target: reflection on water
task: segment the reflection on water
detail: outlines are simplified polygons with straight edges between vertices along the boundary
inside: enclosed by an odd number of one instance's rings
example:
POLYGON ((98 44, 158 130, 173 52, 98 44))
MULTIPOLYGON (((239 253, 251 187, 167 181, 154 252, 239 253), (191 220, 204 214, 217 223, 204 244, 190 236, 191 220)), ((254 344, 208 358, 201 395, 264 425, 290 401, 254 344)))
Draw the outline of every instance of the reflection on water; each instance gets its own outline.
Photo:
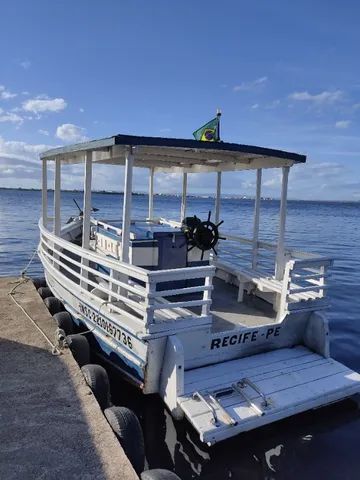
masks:
MULTIPOLYGON (((360 417, 357 405, 350 401, 305 413, 241 435, 209 448, 200 442, 196 433, 186 421, 174 422, 157 396, 143 397, 131 387, 112 375, 112 389, 115 404, 127 405, 137 412, 144 428, 148 463, 151 468, 161 467, 175 470, 183 480, 200 478, 208 480, 237 479, 342 479, 360 479, 360 457, 357 450, 360 440, 360 417)), ((332 357, 360 372, 360 351, 359 347, 360 329, 360 203, 289 202, 288 217, 287 246, 314 252, 337 259, 330 282, 329 294, 333 302, 329 312, 332 357)), ((37 225, 41 201, 40 192, 21 192, 0 190, 0 275, 17 275, 27 263, 38 241, 37 225)), ((249 200, 223 200, 221 218, 225 220, 224 229, 243 236, 251 236, 253 202, 249 200)), ((270 241, 276 238, 279 203, 275 201, 264 201, 261 206, 261 239, 270 241)), ((98 216, 102 218, 120 218, 122 197, 118 195, 93 194, 93 204, 100 209, 98 216)), ((178 219, 180 210, 180 200, 172 197, 155 197, 155 210, 157 215, 178 219)), ((202 219, 213 206, 212 199, 188 199, 188 214, 196 214, 202 219)), ((74 196, 81 204, 82 194, 64 193, 62 197, 64 219, 77 212, 72 200, 74 196)), ((146 217, 147 197, 133 196, 134 217, 146 217)), ((35 261, 31 272, 35 275, 41 274, 41 264, 35 261)))

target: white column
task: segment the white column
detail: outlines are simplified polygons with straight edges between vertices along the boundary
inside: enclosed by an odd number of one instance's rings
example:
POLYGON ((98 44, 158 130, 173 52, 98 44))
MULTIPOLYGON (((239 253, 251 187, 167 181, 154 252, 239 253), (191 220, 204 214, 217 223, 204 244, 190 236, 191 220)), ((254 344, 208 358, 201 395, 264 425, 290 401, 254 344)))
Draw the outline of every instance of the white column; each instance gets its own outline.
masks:
POLYGON ((42 221, 44 226, 47 227, 48 219, 48 208, 47 193, 48 195, 47 186, 47 160, 43 158, 42 163, 42 221))
POLYGON ((61 163, 60 159, 55 159, 55 170, 54 193, 54 231, 55 235, 60 235, 61 225, 61 210, 60 206, 61 202, 61 163))
POLYGON ((258 169, 256 172, 257 177, 256 182, 256 193, 254 211, 253 239, 253 248, 252 269, 256 269, 257 265, 258 247, 259 230, 260 216, 261 192, 262 173, 262 169, 258 169))
POLYGON ((216 188, 215 207, 215 215, 214 220, 215 224, 218 224, 220 220, 220 212, 221 192, 221 184, 222 174, 221 172, 217 172, 217 181, 216 188))
POLYGON ((181 210, 180 221, 181 221, 185 218, 186 214, 187 192, 187 173, 183 173, 182 186, 182 191, 181 210))
POLYGON ((153 209, 154 201, 153 199, 154 195, 154 168, 151 168, 149 171, 149 200, 148 213, 148 217, 151 221, 153 219, 153 215, 154 213, 153 209))
POLYGON ((280 210, 279 233, 276 258, 275 277, 276 279, 281 280, 283 277, 284 269, 285 265, 284 260, 284 246, 285 230, 286 220, 287 198, 288 179, 289 171, 289 167, 282 167, 282 180, 281 195, 280 210))
POLYGON ((131 148, 126 152, 125 167, 125 174, 124 197, 123 206, 122 229, 122 238, 121 255, 121 259, 124 263, 129 261, 129 244, 130 236, 131 214, 132 188, 133 165, 134 159, 133 153, 131 148))
POLYGON ((82 247, 89 250, 90 232, 90 223, 92 207, 91 202, 92 175, 92 151, 87 151, 85 155, 85 168, 84 185, 83 208, 83 222, 82 243, 82 247))

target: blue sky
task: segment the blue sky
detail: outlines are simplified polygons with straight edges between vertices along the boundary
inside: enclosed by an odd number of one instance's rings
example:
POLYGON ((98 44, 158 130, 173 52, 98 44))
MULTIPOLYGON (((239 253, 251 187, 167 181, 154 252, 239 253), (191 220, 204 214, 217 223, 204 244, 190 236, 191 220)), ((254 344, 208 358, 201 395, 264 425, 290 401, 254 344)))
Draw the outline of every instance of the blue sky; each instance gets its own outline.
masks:
MULTIPOLYGON (((352 0, 345 2, 324 0, 295 2, 283 1, 191 1, 173 2, 162 0, 83 1, 3 0, 1 4, 0 27, 0 186, 38 187, 40 178, 38 153, 45 148, 119 133, 190 138, 194 130, 213 117, 217 107, 222 109, 222 140, 271 147, 308 154, 308 165, 293 168, 290 178, 289 198, 314 199, 360 200, 360 65, 358 57, 360 4, 352 0)), ((254 194, 254 172, 224 174, 224 193, 254 194)), ((122 190, 122 167, 98 167, 94 188, 122 190)), ((215 179, 211 174, 190 176, 190 193, 213 192, 215 179)), ((264 182, 264 195, 279 197, 279 171, 266 171, 264 182)), ((159 175, 156 181, 156 191, 176 192, 180 187, 180 177, 159 175)), ((64 188, 81 187, 81 167, 65 170, 64 188)), ((145 190, 147 181, 145 170, 135 174, 135 190, 145 190)))

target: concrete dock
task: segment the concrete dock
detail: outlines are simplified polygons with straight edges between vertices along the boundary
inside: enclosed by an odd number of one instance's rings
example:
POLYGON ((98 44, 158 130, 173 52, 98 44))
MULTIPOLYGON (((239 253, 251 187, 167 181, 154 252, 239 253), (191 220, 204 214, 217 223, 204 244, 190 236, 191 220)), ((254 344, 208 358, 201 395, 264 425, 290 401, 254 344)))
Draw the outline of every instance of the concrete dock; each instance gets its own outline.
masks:
MULTIPOLYGON (((101 479, 134 480, 138 478, 84 380, 80 370, 69 350, 65 349, 62 355, 54 356, 51 352, 51 347, 45 338, 24 313, 12 300, 8 294, 17 284, 19 280, 15 278, 1 278, 0 283, 0 476, 1 480, 20 479, 101 479)), ((15 298, 47 336, 54 342, 56 326, 48 311, 30 280, 19 285, 15 291, 15 298)))

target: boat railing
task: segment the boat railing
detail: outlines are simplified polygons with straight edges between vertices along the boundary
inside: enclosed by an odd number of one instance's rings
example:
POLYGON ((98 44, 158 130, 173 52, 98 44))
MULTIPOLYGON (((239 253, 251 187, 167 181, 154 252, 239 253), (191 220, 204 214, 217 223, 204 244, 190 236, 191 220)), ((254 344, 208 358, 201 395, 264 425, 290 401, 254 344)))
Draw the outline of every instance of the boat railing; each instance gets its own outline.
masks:
POLYGON ((226 237, 226 241, 221 241, 218 247, 218 254, 214 264, 227 268, 233 272, 238 272, 239 282, 243 284, 250 280, 262 291, 275 293, 275 303, 274 307, 282 316, 296 303, 309 300, 324 300, 328 286, 326 281, 330 276, 329 269, 333 264, 333 259, 294 249, 285 248, 280 264, 284 266, 281 275, 276 275, 277 261, 277 245, 267 242, 233 235, 221 232, 222 236, 226 237))
POLYGON ((212 279, 216 268, 212 266, 205 266, 153 271, 122 262, 83 248, 65 240, 48 231, 40 222, 40 232, 39 255, 46 269, 54 276, 60 278, 61 284, 72 291, 75 285, 80 289, 79 295, 85 294, 86 298, 98 305, 101 299, 101 305, 120 315, 124 315, 132 323, 134 328, 141 328, 156 324, 163 324, 167 321, 194 320, 202 318, 204 322, 209 319, 211 301, 212 279), (189 280, 193 280, 193 285, 188 284, 189 280))

